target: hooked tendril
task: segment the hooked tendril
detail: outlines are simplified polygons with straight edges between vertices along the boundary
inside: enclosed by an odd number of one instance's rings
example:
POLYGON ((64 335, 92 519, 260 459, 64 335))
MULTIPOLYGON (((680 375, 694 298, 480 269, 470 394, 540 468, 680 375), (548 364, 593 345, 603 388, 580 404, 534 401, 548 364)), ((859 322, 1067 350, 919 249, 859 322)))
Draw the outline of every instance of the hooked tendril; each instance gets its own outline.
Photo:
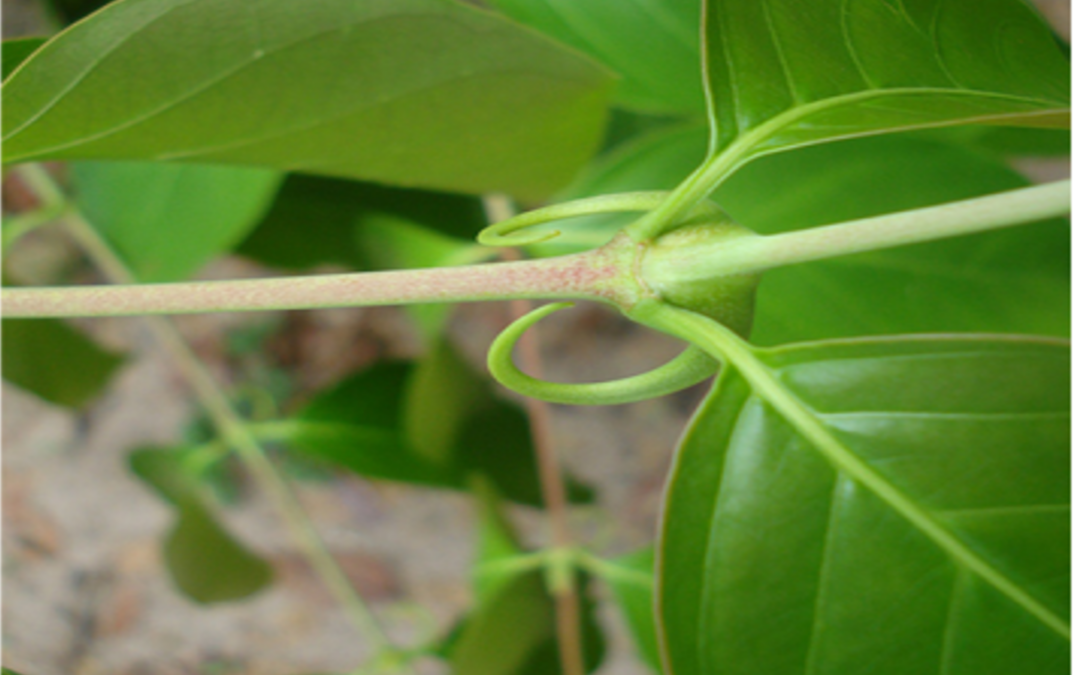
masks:
MULTIPOLYGON (((644 192, 631 192, 599 196, 557 204, 526 212, 487 227, 478 234, 477 239, 482 245, 512 247, 529 245, 544 242, 559 236, 561 232, 557 230, 535 233, 521 233, 524 229, 559 220, 582 216, 606 213, 649 211, 661 205, 669 194, 664 191, 648 191, 644 192)), ((716 204, 707 201, 699 204, 688 214, 688 218, 707 215, 721 217, 725 215, 716 204)))
POLYGON ((516 320, 493 341, 488 354, 488 367, 495 379, 508 388, 524 395, 555 403, 575 405, 611 405, 634 402, 673 393, 702 381, 716 372, 718 365, 715 360, 696 347, 690 347, 667 363, 647 372, 626 378, 594 383, 563 383, 541 380, 523 373, 513 362, 512 354, 515 344, 528 329, 547 316, 559 310, 572 306, 570 302, 547 304, 516 320))

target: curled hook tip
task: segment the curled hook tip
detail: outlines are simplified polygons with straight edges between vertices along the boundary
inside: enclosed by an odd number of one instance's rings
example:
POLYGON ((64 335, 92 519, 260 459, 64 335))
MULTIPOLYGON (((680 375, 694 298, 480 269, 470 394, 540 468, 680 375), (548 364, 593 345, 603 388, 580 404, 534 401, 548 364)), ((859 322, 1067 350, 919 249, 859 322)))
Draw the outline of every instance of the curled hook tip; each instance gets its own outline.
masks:
POLYGON ((514 363, 512 355, 515 344, 527 330, 544 318, 559 310, 574 306, 574 302, 558 302, 542 306, 514 321, 493 341, 488 354, 488 367, 495 379, 508 388, 524 395, 556 403, 576 405, 609 405, 634 402, 668 394, 696 384, 715 373, 718 366, 716 361, 696 347, 690 347, 669 362, 645 373, 621 379, 595 383, 576 384, 552 382, 534 378, 520 371, 514 363))

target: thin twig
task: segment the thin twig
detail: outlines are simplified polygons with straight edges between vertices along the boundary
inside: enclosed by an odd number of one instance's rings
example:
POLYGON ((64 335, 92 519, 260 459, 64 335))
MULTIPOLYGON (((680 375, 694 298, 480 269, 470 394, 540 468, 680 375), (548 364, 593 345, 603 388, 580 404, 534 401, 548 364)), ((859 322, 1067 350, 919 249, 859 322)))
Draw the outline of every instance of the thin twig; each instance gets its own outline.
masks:
MULTIPOLYGON (((223 439, 234 448, 243 463, 278 510, 311 566, 343 608, 360 633, 373 645, 377 654, 392 648, 389 638, 381 625, 354 588, 329 551, 291 488, 278 472, 207 370, 186 343, 170 319, 162 317, 144 317, 146 324, 186 378, 223 439)), ((60 221, 111 282, 129 284, 136 282, 127 266, 77 210, 73 208, 67 211, 60 221)), ((33 189, 47 190, 50 185, 56 188, 50 176, 37 164, 19 168, 33 189)))
MULTIPOLYGON (((544 504, 550 525, 552 542, 557 551, 570 551, 573 546, 573 538, 569 523, 567 493, 558 457, 551 433, 550 406, 542 400, 526 397, 525 404, 529 419, 544 504)), ((563 675, 585 675, 581 634, 580 603, 575 576, 556 575, 556 580, 563 576, 563 583, 556 583, 552 589, 556 607, 556 630, 563 675)), ((535 377, 542 377, 543 362, 535 330, 524 335, 518 344, 523 365, 535 377)), ((489 196, 484 199, 489 221, 498 222, 513 216, 513 210, 508 198, 501 196, 489 196)), ((533 310, 530 300, 518 299, 510 302, 512 320, 516 320, 533 310)), ((515 249, 504 249, 500 256, 507 261, 521 260, 522 255, 515 249)))

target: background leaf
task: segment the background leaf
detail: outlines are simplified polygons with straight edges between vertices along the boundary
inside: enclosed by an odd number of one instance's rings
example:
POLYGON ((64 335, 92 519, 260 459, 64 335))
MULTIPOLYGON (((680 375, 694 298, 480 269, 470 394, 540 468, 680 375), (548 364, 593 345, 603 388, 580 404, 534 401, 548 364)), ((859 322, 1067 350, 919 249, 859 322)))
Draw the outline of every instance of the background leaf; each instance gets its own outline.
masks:
POLYGON ((701 9, 699 0, 653 0, 629 3, 616 0, 493 0, 493 4, 508 15, 592 56, 621 76, 616 88, 616 100, 618 104, 650 111, 701 114, 705 108, 700 70, 699 29, 701 9))
MULTIPOLYGON (((540 506, 541 497, 527 418, 519 408, 495 398, 490 384, 474 373, 448 346, 441 346, 420 365, 404 362, 378 364, 322 393, 290 419, 257 427, 309 456, 317 457, 366 477, 465 490, 476 473, 487 477, 500 492, 516 502, 540 506), (445 436, 429 436, 424 425, 440 430, 445 436)), ((571 479, 569 483, 569 495, 574 502, 590 501, 593 491, 571 479)))
POLYGON ((263 216, 283 178, 277 171, 227 167, 136 162, 74 162, 71 168, 77 203, 91 224, 114 245, 139 280, 145 282, 179 281, 188 278, 213 258, 236 245, 263 216))
POLYGON ((726 370, 697 414, 679 450, 664 518, 659 588, 664 639, 672 673, 857 673, 1018 675, 1068 673, 1070 645, 1055 622, 1069 621, 1069 351, 1065 342, 985 337, 855 340, 798 345, 760 353, 782 397, 808 412, 842 450, 836 465, 825 459, 800 422, 798 428, 752 392, 739 372, 726 370), (867 470, 897 492, 891 497, 852 476, 867 470), (940 527, 941 539, 930 538, 931 527, 940 527))
POLYGON ((749 152, 761 152, 874 132, 968 122, 1068 127, 1069 65, 1047 25, 1028 3, 1017 0, 967 0, 851 3, 844 0, 766 0, 750 3, 733 0, 707 0, 704 24, 706 76, 715 153, 741 135, 761 126, 749 152))
POLYGON ((76 408, 87 403, 98 394, 124 360, 122 356, 102 348, 81 333, 61 321, 48 319, 19 320, 3 319, 2 324, 3 343, 2 354, 2 370, 4 379, 54 404, 76 408))
MULTIPOLYGON (((446 639, 443 649, 454 675, 553 675, 561 673, 555 630, 555 614, 554 601, 545 588, 543 572, 535 570, 490 574, 487 566, 500 563, 522 553, 517 536, 502 513, 496 491, 480 486, 480 534, 478 561, 477 605, 446 639)), ((595 604, 582 593, 581 612, 582 642, 587 673, 595 670, 602 660, 605 647, 602 633, 594 618, 595 604)), ((584 592, 585 576, 578 575, 579 593, 584 592)))
POLYGON ((2 79, 7 80, 8 76, 24 61, 48 40, 43 37, 27 37, 4 40, 0 45, 2 49, 2 55, 0 55, 0 67, 2 67, 2 79))
POLYGON ((356 244, 357 223, 374 214, 392 215, 447 235, 471 240, 487 223, 480 201, 473 197, 421 190, 398 188, 364 182, 290 173, 285 179, 269 211, 258 225, 238 247, 237 252, 271 266, 289 269, 304 270, 323 264, 337 264, 356 269, 366 269, 370 262, 356 244))
MULTIPOLYGON (((1067 335, 1069 330, 1069 230, 1066 221, 1060 220, 776 269, 766 273, 759 289, 753 338, 756 343, 775 344, 799 340, 907 332, 998 332, 1067 335)), ((738 171, 712 197, 738 222, 761 234, 782 232, 953 201, 1021 187, 1030 183, 996 154, 972 150, 966 141, 951 135, 932 137, 919 133, 847 140, 764 157, 738 171)), ((645 189, 671 189, 699 163, 707 132, 699 128, 677 128, 644 137, 613 153, 573 187, 572 197, 645 189)), ((611 236, 629 218, 606 216, 581 219, 565 228, 567 239, 590 237, 599 242, 611 236)), ((541 253, 563 252, 574 248, 555 240, 541 253)))
POLYGON ((656 672, 663 672, 657 641, 657 629, 654 614, 654 594, 653 571, 655 560, 655 550, 650 547, 608 561, 600 576, 611 590, 615 601, 626 620, 640 657, 656 672))
POLYGON ((145 0, 115 3, 56 36, 4 85, 6 162, 52 159, 143 159, 238 163, 460 191, 505 191, 528 199, 540 198, 562 184, 590 154, 600 135, 609 77, 589 60, 487 12, 448 0, 319 0, 298 5, 290 0, 237 4, 227 0, 145 0))
POLYGON ((269 564, 251 552, 229 534, 215 519, 204 495, 204 489, 184 462, 184 452, 176 450, 146 450, 133 452, 129 458, 131 470, 176 509, 177 518, 164 543, 165 561, 172 578, 182 592, 194 600, 205 604, 238 600, 256 593, 271 582, 272 574, 269 564))

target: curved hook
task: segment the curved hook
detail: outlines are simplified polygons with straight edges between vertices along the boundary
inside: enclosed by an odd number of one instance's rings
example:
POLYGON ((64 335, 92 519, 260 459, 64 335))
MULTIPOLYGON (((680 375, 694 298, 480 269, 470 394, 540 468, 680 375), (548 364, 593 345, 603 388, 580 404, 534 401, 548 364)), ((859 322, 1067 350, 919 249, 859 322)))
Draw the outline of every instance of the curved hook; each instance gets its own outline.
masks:
POLYGON ((517 319, 493 341, 488 354, 488 367, 495 379, 508 388, 524 395, 555 403, 577 405, 611 405, 634 402, 673 393, 702 381, 716 372, 718 365, 715 359, 696 347, 689 347, 669 362, 642 374, 605 382, 576 384, 551 382, 534 378, 520 371, 513 362, 512 353, 514 345, 529 328, 556 311, 572 306, 570 301, 545 305, 517 319))
MULTIPOLYGON (((649 211, 661 205, 670 193, 664 191, 620 193, 587 198, 553 205, 526 212, 487 227, 478 234, 477 239, 482 245, 512 247, 530 245, 550 240, 562 234, 557 230, 541 233, 519 233, 521 230, 554 221, 582 216, 606 213, 649 211)), ((706 201, 699 204, 688 214, 688 218, 705 215, 725 216, 723 212, 715 203, 706 201)))

